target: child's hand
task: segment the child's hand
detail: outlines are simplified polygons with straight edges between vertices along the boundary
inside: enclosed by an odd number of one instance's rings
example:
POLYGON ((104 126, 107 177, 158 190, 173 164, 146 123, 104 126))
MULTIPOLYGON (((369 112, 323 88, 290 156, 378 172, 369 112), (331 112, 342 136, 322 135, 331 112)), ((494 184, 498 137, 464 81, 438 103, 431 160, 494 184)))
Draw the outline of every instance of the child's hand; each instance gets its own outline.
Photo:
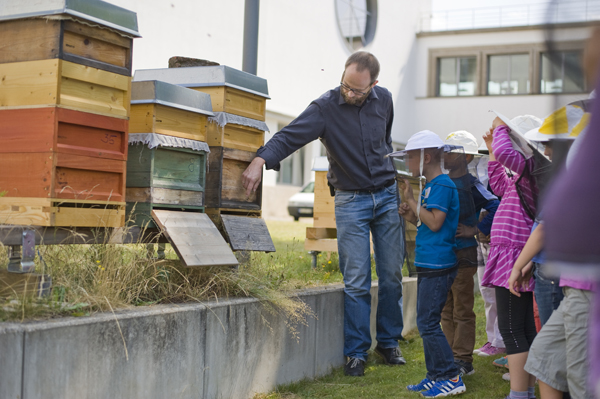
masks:
POLYGON ((458 226, 455 237, 472 237, 476 235, 477 233, 477 227, 475 226, 467 226, 459 223, 458 226))
POLYGON ((492 153, 492 148, 493 136, 494 128, 491 128, 482 136, 486 146, 491 155, 492 153))
POLYGON ((410 206, 406 203, 401 203, 398 210, 399 213, 405 220, 414 224, 416 224, 417 219, 415 214, 414 213, 410 208, 410 206))
POLYGON ((494 130, 499 126, 507 126, 505 122, 501 119, 498 117, 496 117, 493 122, 492 129, 494 130))
POLYGON ((411 198, 414 202, 414 196, 412 187, 407 179, 403 179, 404 184, 403 191, 404 196, 407 202, 411 200, 411 198))
POLYGON ((509 288, 511 293, 519 297, 521 296, 520 292, 525 290, 529 285, 532 274, 533 263, 530 261, 527 265, 520 270, 513 268, 511 274, 509 278, 509 288))
POLYGON ((521 271, 514 268, 513 268, 508 281, 509 289, 512 294, 518 297, 522 296, 521 295, 520 292, 521 280, 522 276, 521 275, 521 271))

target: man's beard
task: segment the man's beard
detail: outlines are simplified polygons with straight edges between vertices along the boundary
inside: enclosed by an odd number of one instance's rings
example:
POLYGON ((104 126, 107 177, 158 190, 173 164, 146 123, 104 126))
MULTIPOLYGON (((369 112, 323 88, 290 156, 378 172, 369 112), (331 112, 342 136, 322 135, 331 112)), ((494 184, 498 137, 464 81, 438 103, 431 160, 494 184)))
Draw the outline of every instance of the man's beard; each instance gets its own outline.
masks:
POLYGON ((345 102, 350 105, 358 106, 362 105, 362 104, 367 96, 368 95, 366 95, 359 97, 356 96, 352 98, 349 97, 348 94, 342 91, 341 93, 345 102))

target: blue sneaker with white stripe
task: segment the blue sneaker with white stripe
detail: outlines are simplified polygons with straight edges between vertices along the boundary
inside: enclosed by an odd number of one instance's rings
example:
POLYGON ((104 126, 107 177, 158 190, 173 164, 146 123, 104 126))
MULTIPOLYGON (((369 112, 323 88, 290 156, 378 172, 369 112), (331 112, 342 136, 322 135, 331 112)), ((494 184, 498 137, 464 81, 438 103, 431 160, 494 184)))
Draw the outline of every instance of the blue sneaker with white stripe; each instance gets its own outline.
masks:
POLYGON ((466 388, 460 376, 457 376, 456 378, 448 380, 439 381, 434 384, 433 387, 426 391, 421 392, 421 396, 430 398, 451 396, 461 394, 465 392, 466 388))
POLYGON ((416 392, 420 392, 432 388, 435 383, 435 382, 430 380, 426 378, 424 378, 419 384, 413 385, 408 385, 407 388, 409 391, 416 392))

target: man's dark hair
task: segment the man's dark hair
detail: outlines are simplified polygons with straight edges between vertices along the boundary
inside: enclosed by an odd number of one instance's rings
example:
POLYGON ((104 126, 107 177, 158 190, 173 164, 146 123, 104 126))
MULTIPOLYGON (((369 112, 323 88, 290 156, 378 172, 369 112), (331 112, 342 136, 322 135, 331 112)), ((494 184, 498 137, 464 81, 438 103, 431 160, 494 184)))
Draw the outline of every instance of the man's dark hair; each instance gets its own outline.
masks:
POLYGON ((345 64, 345 70, 352 64, 356 64, 356 68, 358 72, 363 72, 366 68, 369 71, 371 79, 371 83, 374 83, 377 79, 380 69, 380 65, 376 57, 372 54, 368 52, 364 51, 360 51, 352 54, 347 60, 345 64))

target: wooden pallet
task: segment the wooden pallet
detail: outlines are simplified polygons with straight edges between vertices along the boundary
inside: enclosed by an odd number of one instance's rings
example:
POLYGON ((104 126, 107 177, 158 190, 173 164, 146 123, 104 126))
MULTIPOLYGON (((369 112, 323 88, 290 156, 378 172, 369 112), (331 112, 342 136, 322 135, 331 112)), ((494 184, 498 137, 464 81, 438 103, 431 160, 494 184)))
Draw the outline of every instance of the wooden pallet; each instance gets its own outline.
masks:
POLYGON ((266 98, 250 93, 226 86, 211 86, 207 87, 189 87, 195 90, 209 94, 211 97, 212 107, 214 112, 225 112, 261 121, 265 121, 266 107, 266 98))
POLYGON ((229 123, 222 127, 215 122, 209 122, 208 126, 207 143, 211 146, 217 146, 246 151, 255 152, 264 144, 264 138, 265 132, 251 127, 229 123))
POLYGON ((51 20, 41 19, 23 19, 0 22, 0 63, 8 63, 52 59, 60 59, 127 76, 131 76, 132 70, 132 39, 121 35, 113 31, 96 26, 91 26, 71 20, 51 20))
POLYGON ((86 66, 58 59, 31 61, 0 64, 0 76, 2 76, 2 90, 0 90, 0 107, 7 108, 51 106, 59 106, 76 110, 125 119, 129 118, 131 87, 131 76, 125 76, 86 66))
POLYGON ((250 197, 246 197, 246 191, 242 184, 242 174, 256 155, 255 152, 219 147, 210 147, 209 161, 209 165, 207 173, 206 192, 206 206, 210 208, 238 209, 242 211, 258 211, 261 209, 262 191, 262 183, 255 193, 251 193, 250 197))
POLYGON ((171 107, 159 104, 135 104, 131 106, 130 129, 130 133, 157 133, 161 134, 206 142, 207 140, 207 134, 208 116, 201 114, 171 107))
POLYGON ((125 202, 96 201, 84 201, 38 198, 26 198, 0 197, 0 224, 66 227, 123 227, 125 222, 125 202))
POLYGON ((127 159, 128 133, 128 121, 124 119, 108 117, 95 114, 54 107, 0 110, 0 139, 2 143, 0 147, 0 153, 37 153, 50 152, 70 154, 99 158, 119 160, 123 161, 127 159))

